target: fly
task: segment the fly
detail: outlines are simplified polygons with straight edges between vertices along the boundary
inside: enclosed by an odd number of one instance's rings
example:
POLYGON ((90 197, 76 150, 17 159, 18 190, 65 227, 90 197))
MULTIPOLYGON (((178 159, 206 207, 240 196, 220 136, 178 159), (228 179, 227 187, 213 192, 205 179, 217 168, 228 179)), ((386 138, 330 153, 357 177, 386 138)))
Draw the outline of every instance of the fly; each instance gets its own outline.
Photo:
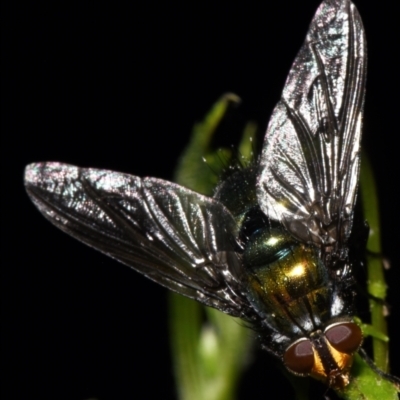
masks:
POLYGON ((40 212, 58 228, 170 289, 230 315, 244 319, 259 332, 263 348, 281 359, 287 369, 296 375, 311 376, 334 388, 342 388, 349 384, 351 361, 363 342, 362 332, 354 320, 353 264, 350 259, 351 237, 360 170, 360 145, 366 74, 366 45, 363 25, 357 9, 349 0, 325 0, 319 7, 311 23, 305 41, 292 65, 280 99, 273 112, 266 133, 261 156, 256 164, 237 171, 218 185, 213 197, 206 197, 174 183, 151 177, 144 178, 111 171, 81 168, 55 162, 41 162, 28 165, 25 172, 25 188, 40 212))

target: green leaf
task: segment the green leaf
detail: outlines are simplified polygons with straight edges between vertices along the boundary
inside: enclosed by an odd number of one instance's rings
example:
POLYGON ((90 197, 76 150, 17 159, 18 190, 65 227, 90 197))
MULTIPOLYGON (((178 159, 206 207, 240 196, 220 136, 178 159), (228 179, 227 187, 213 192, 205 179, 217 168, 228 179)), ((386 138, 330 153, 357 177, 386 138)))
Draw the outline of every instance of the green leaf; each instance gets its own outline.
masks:
POLYGON ((394 384, 380 375, 374 370, 357 354, 355 356, 355 361, 351 371, 353 378, 348 386, 343 391, 339 391, 338 393, 344 400, 357 400, 361 399, 366 400, 398 400, 398 391, 394 384))
MULTIPOLYGON (((385 281, 384 274, 380 236, 380 230, 379 207, 375 182, 371 166, 367 156, 363 153, 360 181, 362 200, 365 218, 368 222, 370 230, 367 247, 368 254, 367 259, 368 283, 368 293, 383 302, 378 302, 371 298, 370 302, 371 320, 371 325, 380 332, 387 337, 387 323, 385 317, 384 301, 386 298, 387 286, 385 281)), ((378 368, 386 372, 388 371, 388 340, 384 341, 374 336, 373 339, 373 348, 374 360, 378 368)))

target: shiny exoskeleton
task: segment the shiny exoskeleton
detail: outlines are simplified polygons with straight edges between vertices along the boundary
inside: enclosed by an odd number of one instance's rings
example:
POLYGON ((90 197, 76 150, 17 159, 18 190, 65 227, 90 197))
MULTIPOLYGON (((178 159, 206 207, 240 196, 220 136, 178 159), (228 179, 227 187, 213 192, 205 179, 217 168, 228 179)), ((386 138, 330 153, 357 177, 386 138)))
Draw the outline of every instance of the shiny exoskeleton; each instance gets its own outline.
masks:
POLYGON ((45 217, 62 230, 172 290, 229 314, 249 321, 259 333, 263 347, 281 359, 289 371, 299 375, 310 375, 338 389, 348 385, 353 356, 362 343, 362 332, 353 319, 353 276, 350 247, 360 168, 360 147, 366 68, 366 45, 361 19, 354 5, 348 0, 325 0, 317 10, 305 40, 291 68, 280 100, 273 111, 265 137, 261 156, 253 166, 237 171, 218 185, 213 199, 173 183, 154 178, 144 178, 111 171, 81 168, 54 162, 34 163, 25 168, 25 186, 32 200, 45 217))
POLYGON ((330 271, 322 258, 322 252, 318 247, 297 241, 279 224, 266 218, 260 209, 256 195, 257 167, 251 167, 235 172, 218 186, 214 197, 226 206, 235 218, 240 229, 239 233, 243 266, 243 281, 247 283, 247 297, 257 313, 257 326, 265 348, 276 355, 283 356, 284 363, 289 370, 300 375, 309 374, 316 378, 327 382, 332 386, 343 387, 349 382, 348 371, 352 362, 352 354, 361 346, 362 334, 360 329, 349 317, 354 313, 353 304, 353 278, 348 258, 342 261, 347 264, 346 268, 330 271))

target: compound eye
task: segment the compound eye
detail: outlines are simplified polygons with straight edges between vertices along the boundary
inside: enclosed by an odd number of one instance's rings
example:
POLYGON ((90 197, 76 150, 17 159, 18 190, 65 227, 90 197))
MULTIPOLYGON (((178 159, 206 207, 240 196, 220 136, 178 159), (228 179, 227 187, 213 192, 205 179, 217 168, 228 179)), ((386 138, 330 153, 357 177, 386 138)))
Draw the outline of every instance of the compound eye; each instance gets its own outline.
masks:
POLYGON ((359 348, 361 344, 363 339, 362 332, 359 326, 352 322, 346 322, 340 323, 327 328, 325 332, 325 335, 330 344, 337 350, 343 353, 351 354, 355 352, 359 348))
POLYGON ((312 344, 308 339, 303 339, 296 342, 289 347, 286 351, 284 355, 284 362, 287 368, 295 373, 303 375, 310 373, 314 365, 314 352, 312 344))

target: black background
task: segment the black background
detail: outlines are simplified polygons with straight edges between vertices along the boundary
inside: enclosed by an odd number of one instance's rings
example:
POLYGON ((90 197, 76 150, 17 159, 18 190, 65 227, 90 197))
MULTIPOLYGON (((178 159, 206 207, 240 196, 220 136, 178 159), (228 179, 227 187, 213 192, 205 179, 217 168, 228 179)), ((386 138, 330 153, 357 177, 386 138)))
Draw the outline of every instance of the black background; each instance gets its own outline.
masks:
MULTIPOLYGON (((24 192, 22 177, 24 166, 33 161, 55 160, 90 167, 96 167, 170 179, 177 159, 186 143, 193 123, 200 119, 222 92, 233 91, 243 99, 242 113, 265 127, 273 107, 278 100, 289 68, 304 38, 309 23, 318 5, 318 1, 287 0, 279 2, 260 2, 253 6, 243 2, 215 7, 199 2, 182 6, 172 2, 126 5, 62 2, 3 5, 2 16, 2 252, 2 342, 5 373, 2 389, 5 398, 80 399, 96 396, 100 399, 174 397, 173 380, 168 352, 166 291, 138 274, 75 241, 53 227, 37 212, 24 192)), ((398 107, 398 28, 390 1, 371 2, 359 0, 357 4, 366 29, 369 55, 364 137, 363 143, 371 156, 380 195, 383 249, 393 266, 386 276, 390 284, 389 301, 392 305, 390 324, 393 372, 400 373, 398 330, 395 322, 400 320, 400 277, 398 193, 399 180, 398 107)), ((240 389, 241 398, 262 398, 280 388, 280 399, 289 388, 283 377, 270 370, 275 366, 267 355, 257 352, 254 364, 245 376, 240 389)))

